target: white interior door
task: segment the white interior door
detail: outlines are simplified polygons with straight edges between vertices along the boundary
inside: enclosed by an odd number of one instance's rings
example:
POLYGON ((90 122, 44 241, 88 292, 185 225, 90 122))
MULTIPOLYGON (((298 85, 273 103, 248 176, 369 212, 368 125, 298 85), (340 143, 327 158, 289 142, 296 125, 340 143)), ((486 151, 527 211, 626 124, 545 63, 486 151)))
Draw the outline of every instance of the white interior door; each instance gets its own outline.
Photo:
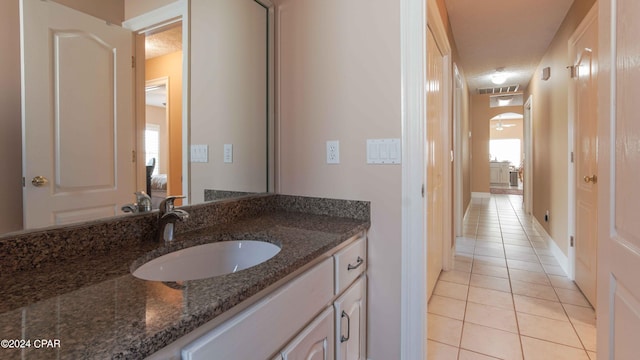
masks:
POLYGON ((430 29, 428 29, 427 46, 427 117, 426 121, 427 127, 427 222, 428 243, 427 253, 428 259, 427 280, 428 298, 431 295, 443 266, 443 251, 445 229, 444 224, 444 216, 448 216, 444 211, 444 176, 443 151, 442 120, 444 112, 443 105, 443 56, 430 29))
POLYGON ((574 142, 575 196, 575 281, 592 305, 596 305, 597 218, 597 195, 598 191, 597 174, 597 56, 598 37, 597 14, 595 6, 578 28, 570 40, 570 55, 575 67, 573 86, 574 142))
POLYGON ((599 137, 598 172, 599 179, 598 210, 598 296, 597 305, 598 327, 598 359, 638 359, 638 335, 640 331, 640 255, 640 193, 637 188, 640 183, 640 120, 638 116, 638 100, 640 96, 640 48, 637 43, 640 32, 640 2, 636 0, 599 0, 599 70, 600 76, 598 133, 599 137))
POLYGON ((135 190, 134 147, 134 125, 132 119, 132 34, 122 28, 50 1, 22 0, 22 37, 23 137, 24 221, 25 228, 31 228, 89 220, 117 214, 121 205, 131 201, 135 190), (38 175, 47 179, 47 183, 37 186, 31 183, 38 175))

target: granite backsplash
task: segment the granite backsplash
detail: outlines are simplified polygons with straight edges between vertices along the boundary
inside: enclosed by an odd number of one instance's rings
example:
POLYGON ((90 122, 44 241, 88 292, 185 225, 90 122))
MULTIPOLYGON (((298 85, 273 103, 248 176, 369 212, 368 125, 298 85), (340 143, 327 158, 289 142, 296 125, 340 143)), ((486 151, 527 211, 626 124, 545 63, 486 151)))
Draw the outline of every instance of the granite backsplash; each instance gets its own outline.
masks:
MULTIPOLYGON (((34 269, 53 263, 72 260, 79 257, 94 256, 108 253, 115 248, 154 241, 157 224, 158 211, 148 213, 124 215, 109 219, 65 226, 48 228, 0 236, 0 274, 7 274, 13 272, 34 269)), ((354 201, 272 194, 257 194, 240 198, 220 200, 201 204, 181 207, 189 213, 189 219, 184 222, 177 222, 175 230, 177 234, 188 232, 270 212, 286 211, 338 217, 369 221, 370 217, 370 203, 365 201, 354 201)))

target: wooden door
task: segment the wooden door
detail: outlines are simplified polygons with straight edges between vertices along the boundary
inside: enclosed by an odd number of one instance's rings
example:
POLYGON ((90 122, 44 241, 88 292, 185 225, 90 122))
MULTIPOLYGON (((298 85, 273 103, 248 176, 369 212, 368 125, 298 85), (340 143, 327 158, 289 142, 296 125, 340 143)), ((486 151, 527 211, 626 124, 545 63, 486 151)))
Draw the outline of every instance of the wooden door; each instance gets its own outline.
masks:
POLYGON ((132 34, 122 28, 50 1, 23 0, 22 24, 23 80, 23 130, 24 222, 25 228, 30 228, 84 221, 119 214, 121 205, 132 200, 135 189, 134 148, 134 124, 132 120, 132 34), (38 176, 46 178, 47 183, 36 186, 31 181, 38 176))
POLYGON ((574 237, 575 259, 575 281, 592 305, 596 305, 597 217, 597 194, 598 190, 597 177, 597 50, 598 43, 597 7, 594 8, 578 28, 570 40, 569 49, 571 58, 574 63, 573 90, 574 137, 575 201, 575 233, 574 237))
POLYGON ((598 333, 598 359, 638 359, 638 335, 640 331, 640 252, 640 193, 637 188, 640 183, 640 116, 637 109, 640 96, 640 48, 638 44, 640 4, 637 0, 599 0, 599 49, 598 154, 598 214, 598 297, 597 301, 598 333))
POLYGON ((426 121, 427 131, 427 177, 427 237, 428 241, 427 248, 427 283, 428 297, 430 298, 443 266, 443 246, 445 229, 444 224, 444 205, 443 160, 444 156, 443 152, 442 121, 444 116, 443 101, 443 56, 430 29, 428 29, 427 46, 427 117, 426 121))

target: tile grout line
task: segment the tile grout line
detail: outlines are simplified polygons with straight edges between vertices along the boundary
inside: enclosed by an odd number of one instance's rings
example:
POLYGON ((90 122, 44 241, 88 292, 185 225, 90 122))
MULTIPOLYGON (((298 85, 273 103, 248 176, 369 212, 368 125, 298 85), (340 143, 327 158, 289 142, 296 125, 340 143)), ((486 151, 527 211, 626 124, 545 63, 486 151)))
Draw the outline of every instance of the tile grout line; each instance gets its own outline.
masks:
MULTIPOLYGON (((584 342, 580 336, 564 305, 565 305, 562 301, 555 286, 553 286, 553 282, 551 281, 550 274, 549 275, 543 265, 544 274, 551 285, 551 287, 559 302, 566 317, 580 343, 588 358, 590 358, 584 342)), ((524 228, 522 224, 522 220, 515 209, 513 203, 509 197, 509 202, 514 211, 518 220, 522 227, 529 242, 534 250, 535 255, 542 267, 542 263, 540 257, 536 248, 534 247, 529 234, 524 228)), ((530 215, 524 214, 523 216, 532 216, 530 215)), ((538 340, 543 340, 542 338, 538 340)))
MULTIPOLYGON (((518 335, 518 339, 520 346, 520 350, 523 360, 524 358, 524 349, 522 341, 522 333, 521 333, 519 321, 517 313, 514 295, 510 269, 507 259, 506 249, 505 251, 505 264, 507 269, 507 273, 509 282, 511 298, 512 302, 514 315, 516 323, 516 327, 518 335)), ((503 249, 504 251, 504 239, 502 231, 502 223, 500 219, 500 215, 498 211, 498 221, 500 225, 500 231, 502 239, 503 249)), ((497 208, 497 202, 496 204, 496 210, 497 208)))

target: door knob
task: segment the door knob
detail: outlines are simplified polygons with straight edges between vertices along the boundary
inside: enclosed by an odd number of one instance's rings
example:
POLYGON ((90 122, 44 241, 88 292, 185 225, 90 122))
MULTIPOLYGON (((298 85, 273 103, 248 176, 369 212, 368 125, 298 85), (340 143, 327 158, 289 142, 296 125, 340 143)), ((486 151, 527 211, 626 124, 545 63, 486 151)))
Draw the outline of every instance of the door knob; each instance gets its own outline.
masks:
POLYGON ((583 179, 585 183, 591 183, 596 184, 597 182, 597 177, 595 174, 591 176, 584 176, 584 178, 583 179))
POLYGON ((37 176, 33 178, 31 182, 33 185, 37 187, 41 187, 47 184, 48 183, 48 179, 46 177, 42 176, 37 176))

